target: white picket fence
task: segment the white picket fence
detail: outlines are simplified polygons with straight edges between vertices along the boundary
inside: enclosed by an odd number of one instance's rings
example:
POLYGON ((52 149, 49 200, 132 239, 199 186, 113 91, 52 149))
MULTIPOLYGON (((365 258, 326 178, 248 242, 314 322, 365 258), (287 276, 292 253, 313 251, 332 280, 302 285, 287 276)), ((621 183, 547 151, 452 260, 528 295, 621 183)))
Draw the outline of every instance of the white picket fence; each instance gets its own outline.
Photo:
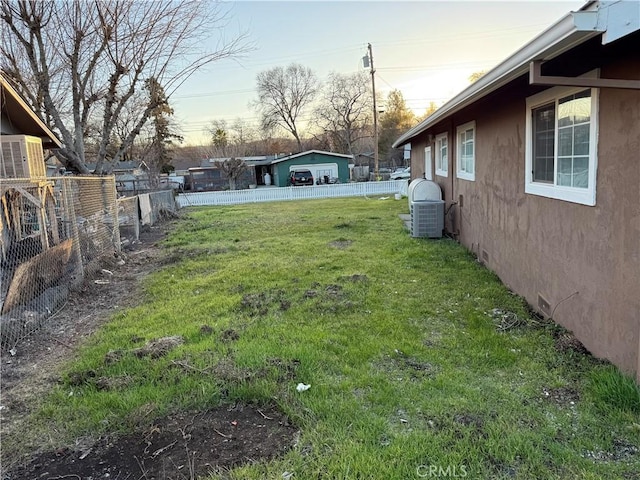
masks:
POLYGON ((313 186, 277 187, 251 189, 231 191, 184 193, 178 195, 177 201, 180 207, 197 206, 228 205, 251 203, 312 199, 319 199, 343 197, 350 197, 400 194, 406 196, 408 189, 408 180, 392 180, 390 181, 349 183, 345 184, 334 184, 313 186))

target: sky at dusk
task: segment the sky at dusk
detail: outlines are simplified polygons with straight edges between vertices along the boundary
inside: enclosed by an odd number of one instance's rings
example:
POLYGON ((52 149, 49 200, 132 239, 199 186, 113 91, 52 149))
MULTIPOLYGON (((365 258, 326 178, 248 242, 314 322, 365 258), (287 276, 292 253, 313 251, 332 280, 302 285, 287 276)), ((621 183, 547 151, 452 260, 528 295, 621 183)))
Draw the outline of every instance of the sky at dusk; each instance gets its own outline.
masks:
MULTIPOLYGON (((407 1, 299 1, 237 1, 223 4, 228 16, 222 34, 228 39, 245 32, 252 49, 241 57, 219 61, 193 76, 171 97, 176 119, 181 126, 188 143, 197 144, 209 141, 203 130, 213 120, 226 120, 229 124, 239 117, 250 123, 257 122, 259 116, 249 103, 255 99, 256 75, 261 71, 296 62, 312 69, 322 81, 331 71, 347 74, 363 70, 362 58, 371 42, 376 73, 376 89, 383 98, 391 89, 399 89, 410 107, 420 116, 432 102, 439 106, 466 87, 472 73, 492 68, 571 11, 577 11, 585 1, 407 1)), ((218 38, 215 30, 211 39, 202 46, 213 50, 218 38)))

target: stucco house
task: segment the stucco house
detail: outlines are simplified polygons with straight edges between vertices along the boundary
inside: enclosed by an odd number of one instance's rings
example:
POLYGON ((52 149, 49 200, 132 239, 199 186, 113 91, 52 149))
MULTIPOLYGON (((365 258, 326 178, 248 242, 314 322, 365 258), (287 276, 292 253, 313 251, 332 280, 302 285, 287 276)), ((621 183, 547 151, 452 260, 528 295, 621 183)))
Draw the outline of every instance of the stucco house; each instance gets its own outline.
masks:
POLYGON ((592 1, 565 16, 394 142, 394 148, 410 144, 412 177, 426 177, 440 184, 447 207, 446 230, 468 248, 511 289, 524 297, 534 309, 569 329, 596 356, 608 359, 640 380, 640 5, 634 1, 592 1))

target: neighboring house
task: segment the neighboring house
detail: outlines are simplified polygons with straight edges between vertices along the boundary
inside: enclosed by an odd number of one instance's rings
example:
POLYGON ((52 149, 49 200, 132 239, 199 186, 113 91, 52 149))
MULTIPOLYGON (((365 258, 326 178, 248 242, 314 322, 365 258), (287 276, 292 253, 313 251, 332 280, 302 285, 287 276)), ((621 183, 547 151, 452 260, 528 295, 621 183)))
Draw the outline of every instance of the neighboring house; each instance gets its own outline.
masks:
MULTIPOLYGON (((220 158, 213 158, 196 161, 191 161, 191 167, 188 161, 184 160, 179 162, 181 169, 176 168, 176 174, 185 176, 185 189, 195 191, 218 190, 229 189, 229 182, 227 177, 215 166, 215 162, 228 160, 231 157, 220 158)), ((250 156, 248 157, 238 157, 244 161, 248 168, 241 176, 236 185, 236 189, 243 189, 247 188, 251 185, 265 185, 265 175, 269 173, 270 169, 269 165, 275 156, 250 156)), ((270 175, 266 177, 270 182, 270 175)))
POLYGON ((61 147, 61 143, 46 125, 40 120, 23 99, 4 77, 0 73, 0 140, 2 141, 0 178, 9 178, 39 176, 46 176, 46 169, 44 158, 43 149, 55 149, 61 147))
POLYGON ((298 169, 305 169, 310 170, 316 180, 327 178, 337 178, 341 183, 345 183, 349 181, 349 166, 353 161, 353 156, 315 150, 308 151, 275 159, 271 163, 273 179, 273 184, 277 186, 287 186, 291 171, 298 169))
POLYGON ((411 169, 414 178, 425 176, 440 184, 449 210, 445 228, 535 309, 566 327, 596 356, 608 359, 640 380, 640 9, 636 1, 589 2, 579 11, 568 14, 394 142, 394 147, 412 144, 411 169))
MULTIPOLYGON (((51 182, 46 179, 47 172, 43 148, 52 149, 61 147, 60 141, 38 117, 5 78, 0 73, 0 309, 4 313, 19 303, 20 299, 36 297, 40 287, 45 288, 58 278, 55 262, 47 264, 48 270, 44 273, 37 262, 31 262, 14 278, 17 265, 41 253, 40 259, 52 258, 62 259, 70 253, 70 242, 61 242, 51 182), (24 279, 30 279, 33 271, 37 272, 38 281, 26 286, 24 279)), ((6 332, 7 325, 1 325, 6 332)), ((40 265, 46 264, 44 259, 40 265)))
MULTIPOLYGON (((240 157, 247 164, 248 168, 242 175, 235 188, 242 189, 251 186, 271 185, 276 186, 288 186, 290 172, 296 169, 307 169, 311 171, 315 179, 336 178, 341 184, 349 181, 349 169, 353 160, 353 156, 314 150, 291 155, 285 156, 262 156, 240 157)), ((186 189, 194 191, 220 190, 229 188, 229 183, 224 173, 215 167, 215 162, 227 160, 224 158, 202 160, 199 166, 190 168, 185 171, 185 177, 186 189)))
MULTIPOLYGON (((199 167, 189 168, 185 177, 185 189, 193 191, 203 191, 226 190, 230 188, 229 180, 225 173, 216 167, 212 166, 208 167, 199 167)), ((235 189, 245 189, 252 185, 256 185, 255 170, 252 168, 247 168, 236 181, 235 189)))

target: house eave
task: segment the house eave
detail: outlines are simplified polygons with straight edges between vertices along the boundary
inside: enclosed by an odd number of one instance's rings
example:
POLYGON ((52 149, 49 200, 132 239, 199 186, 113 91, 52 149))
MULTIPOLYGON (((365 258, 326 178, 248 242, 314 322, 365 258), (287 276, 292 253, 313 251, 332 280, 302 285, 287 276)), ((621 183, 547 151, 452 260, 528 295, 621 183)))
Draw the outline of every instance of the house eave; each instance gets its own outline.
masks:
POLYGON ((41 121, 24 100, 3 76, 0 74, 0 84, 3 95, 3 110, 12 110, 11 115, 20 126, 22 131, 20 133, 40 138, 45 149, 54 148, 61 148, 62 144, 55 134, 41 121))
POLYGON ((528 74, 530 62, 535 61, 550 60, 596 36, 602 35, 606 30, 598 21, 598 11, 581 11, 570 13, 561 19, 538 36, 446 103, 426 119, 399 137, 393 144, 393 148, 397 148, 406 144, 445 118, 463 109, 523 75, 528 74))
POLYGON ((319 154, 348 159, 353 159, 353 155, 341 154, 336 153, 332 152, 328 152, 319 150, 308 150, 310 151, 301 152, 296 154, 290 155, 273 160, 270 164, 276 164, 288 160, 294 159, 303 156, 311 154, 319 154))

